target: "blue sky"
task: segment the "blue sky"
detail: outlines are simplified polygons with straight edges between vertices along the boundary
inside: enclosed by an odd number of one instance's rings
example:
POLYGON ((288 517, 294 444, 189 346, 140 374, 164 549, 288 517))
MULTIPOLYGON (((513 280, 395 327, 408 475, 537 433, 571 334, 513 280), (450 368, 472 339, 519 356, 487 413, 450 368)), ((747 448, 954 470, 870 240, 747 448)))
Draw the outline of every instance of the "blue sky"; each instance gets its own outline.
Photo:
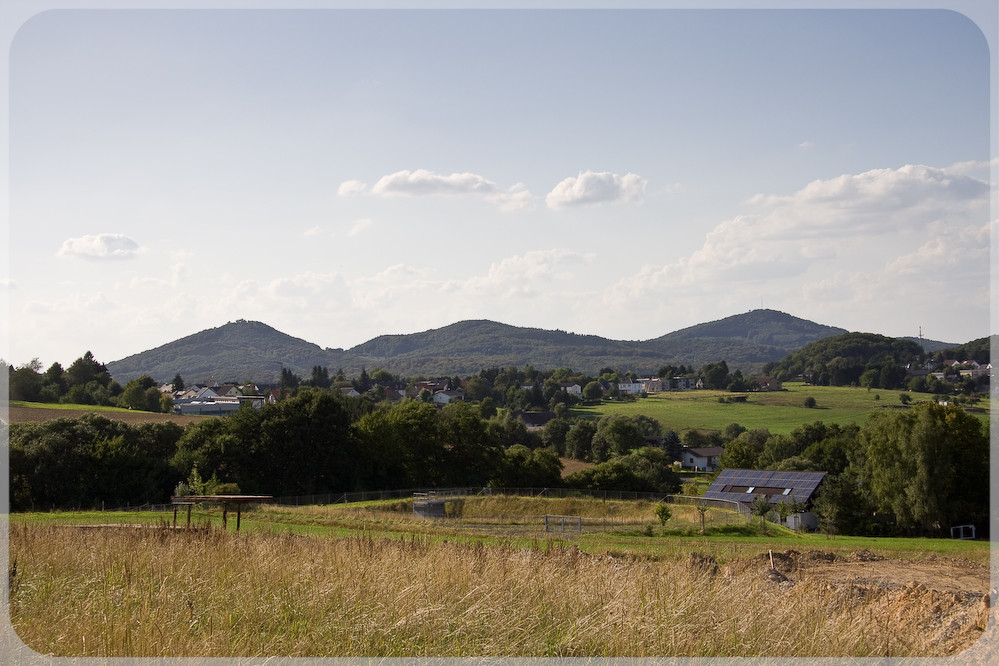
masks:
POLYGON ((322 346, 349 348, 380 334, 415 332, 478 318, 622 339, 645 339, 764 306, 852 330, 965 342, 988 334, 991 172, 989 49, 977 24, 957 12, 896 10, 331 10, 314 11, 54 10, 25 20, 10 43, 9 271, 1 286, 9 308, 6 360, 68 363, 89 349, 106 363, 239 318, 258 320, 322 346))

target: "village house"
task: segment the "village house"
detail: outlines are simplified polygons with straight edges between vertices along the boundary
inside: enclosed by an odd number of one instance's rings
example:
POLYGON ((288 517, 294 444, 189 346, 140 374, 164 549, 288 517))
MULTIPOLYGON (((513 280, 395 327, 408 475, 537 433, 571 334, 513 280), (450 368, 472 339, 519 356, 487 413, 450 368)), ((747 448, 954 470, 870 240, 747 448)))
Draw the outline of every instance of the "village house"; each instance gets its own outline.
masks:
POLYGON ((782 382, 772 377, 766 376, 762 376, 754 378, 761 391, 778 391, 782 390, 782 382))
POLYGON ((724 448, 720 446, 710 446, 708 447, 683 447, 681 457, 681 467, 685 469, 691 469, 697 471, 715 471, 718 466, 718 460, 724 452, 724 448))
POLYGON ((643 378, 638 380, 642 386, 642 391, 650 394, 662 392, 664 388, 663 380, 658 377, 653 377, 649 378, 643 378))
POLYGON ((670 390, 686 390, 703 389, 703 380, 698 377, 674 377, 670 379, 670 390))
POLYGON ((441 390, 434 393, 432 399, 433 403, 440 405, 444 405, 456 400, 459 401, 464 401, 464 392, 460 389, 453 390, 441 390))
POLYGON ((641 382, 635 381, 622 381, 617 384, 618 391, 622 394, 638 394, 643 391, 641 382))

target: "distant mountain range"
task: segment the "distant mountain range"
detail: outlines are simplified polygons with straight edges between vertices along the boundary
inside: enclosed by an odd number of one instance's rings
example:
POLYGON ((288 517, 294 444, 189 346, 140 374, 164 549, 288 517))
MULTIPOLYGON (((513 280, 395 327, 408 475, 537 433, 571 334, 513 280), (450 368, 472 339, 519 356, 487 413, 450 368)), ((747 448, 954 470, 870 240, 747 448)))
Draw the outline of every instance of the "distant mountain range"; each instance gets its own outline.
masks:
MULTIPOLYGON (((461 321, 442 328, 406 335, 382 335, 348 350, 329 349, 283 333, 263 323, 241 320, 196 333, 159 347, 106 364, 113 377, 122 384, 145 373, 160 382, 168 382, 178 373, 188 382, 199 381, 277 383, 283 368, 307 379, 316 365, 328 368, 331 374, 342 368, 348 377, 380 368, 400 376, 465 376, 489 367, 530 366, 540 369, 570 368, 591 375, 606 367, 650 375, 665 365, 684 365, 695 368, 724 359, 732 370, 739 368, 745 373, 757 372, 766 362, 777 361, 810 342, 848 332, 844 329, 817 324, 782 312, 761 309, 690 327, 646 341, 623 341, 565 332, 512 326, 486 320, 461 321)), ((927 352, 957 345, 923 340, 927 352)))

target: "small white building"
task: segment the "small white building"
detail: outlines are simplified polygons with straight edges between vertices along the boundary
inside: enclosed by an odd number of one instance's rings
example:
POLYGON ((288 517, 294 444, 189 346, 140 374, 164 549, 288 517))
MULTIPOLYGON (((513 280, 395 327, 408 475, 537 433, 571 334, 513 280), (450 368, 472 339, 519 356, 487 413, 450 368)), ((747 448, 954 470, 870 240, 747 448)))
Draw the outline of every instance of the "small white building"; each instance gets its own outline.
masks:
POLYGON ((642 392, 643 388, 641 382, 635 381, 622 381, 617 384, 618 391, 623 394, 638 394, 642 392))
POLYGON ((699 471, 715 471, 718 467, 718 460, 724 452, 724 448, 720 446, 713 446, 709 447, 685 447, 682 449, 681 462, 681 467, 685 469, 693 469, 699 471))

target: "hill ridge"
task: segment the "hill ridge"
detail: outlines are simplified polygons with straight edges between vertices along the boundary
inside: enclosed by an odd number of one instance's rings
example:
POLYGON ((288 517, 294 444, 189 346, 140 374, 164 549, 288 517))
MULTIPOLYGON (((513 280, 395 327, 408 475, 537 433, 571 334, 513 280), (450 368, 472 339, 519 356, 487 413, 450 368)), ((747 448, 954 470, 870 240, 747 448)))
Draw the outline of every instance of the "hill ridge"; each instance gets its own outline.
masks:
POLYGON ((468 319, 418 333, 381 335, 346 350, 326 348, 281 332, 263 322, 239 320, 195 333, 164 345, 106 364, 113 377, 122 383, 146 373, 161 383, 179 374, 187 380, 277 382, 283 368, 307 378, 316 365, 343 371, 350 377, 361 371, 381 368, 401 376, 469 375, 488 367, 531 366, 541 369, 569 368, 592 375, 605 366, 651 375, 664 365, 685 365, 696 368, 708 363, 724 359, 733 370, 756 371, 768 362, 775 362, 811 342, 847 331, 802 319, 780 311, 759 309, 700 324, 644 341, 624 341, 558 330, 515 326, 486 319, 468 319))

